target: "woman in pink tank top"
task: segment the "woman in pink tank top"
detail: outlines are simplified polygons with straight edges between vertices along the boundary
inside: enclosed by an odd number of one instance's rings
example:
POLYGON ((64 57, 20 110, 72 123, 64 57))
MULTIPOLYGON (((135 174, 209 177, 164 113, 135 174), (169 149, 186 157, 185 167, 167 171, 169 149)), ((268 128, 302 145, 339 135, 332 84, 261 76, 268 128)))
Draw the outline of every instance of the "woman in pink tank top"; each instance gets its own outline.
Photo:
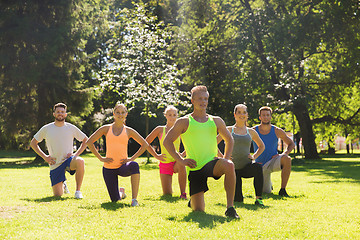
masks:
POLYGON ((125 125, 126 118, 128 113, 125 105, 117 103, 113 110, 114 122, 103 126, 96 130, 91 136, 87 142, 89 148, 100 161, 104 162, 103 171, 103 176, 112 202, 115 202, 125 198, 126 196, 124 188, 118 188, 118 176, 126 177, 131 175, 132 197, 132 201, 131 206, 138 206, 137 198, 140 178, 139 166, 135 159, 140 156, 147 149, 148 145, 144 138, 135 130, 125 125), (106 136, 106 157, 101 156, 93 144, 103 136, 106 136), (137 152, 129 159, 127 151, 129 138, 132 138, 141 145, 137 152))
MULTIPOLYGON (((159 160, 159 165, 160 177, 163 191, 163 195, 172 195, 172 177, 173 173, 178 173, 178 179, 180 190, 180 199, 187 199, 185 190, 186 188, 186 171, 185 166, 181 165, 175 161, 163 146, 163 141, 167 132, 172 128, 176 121, 178 116, 178 109, 171 105, 165 109, 164 114, 167 120, 166 126, 158 126, 146 137, 146 141, 150 144, 158 137, 160 145, 161 150, 161 154, 156 153, 155 149, 150 145, 148 149, 148 152, 158 160, 159 160)), ((177 151, 179 151, 180 145, 180 137, 174 142, 177 151)))

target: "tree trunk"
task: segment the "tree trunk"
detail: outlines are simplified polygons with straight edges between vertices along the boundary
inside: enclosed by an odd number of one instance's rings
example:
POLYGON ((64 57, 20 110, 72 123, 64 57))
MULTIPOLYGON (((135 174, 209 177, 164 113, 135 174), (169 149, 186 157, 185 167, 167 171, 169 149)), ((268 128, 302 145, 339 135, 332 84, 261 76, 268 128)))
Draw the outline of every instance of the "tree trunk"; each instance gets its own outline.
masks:
POLYGON ((301 103, 298 103, 294 105, 294 113, 299 124, 302 138, 302 142, 304 147, 305 153, 305 158, 310 159, 320 159, 315 142, 315 139, 312 127, 312 123, 310 119, 308 111, 305 105, 301 103))

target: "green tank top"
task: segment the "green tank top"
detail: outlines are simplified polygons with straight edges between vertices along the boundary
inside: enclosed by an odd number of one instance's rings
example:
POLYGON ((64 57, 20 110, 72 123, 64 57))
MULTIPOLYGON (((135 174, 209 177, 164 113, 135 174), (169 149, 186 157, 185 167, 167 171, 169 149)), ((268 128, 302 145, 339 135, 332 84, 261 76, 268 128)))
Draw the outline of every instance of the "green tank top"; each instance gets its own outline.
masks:
MULTIPOLYGON (((166 163, 174 162, 175 161, 172 157, 168 152, 164 146, 163 143, 166 134, 165 127, 164 125, 163 132, 163 133, 160 139, 160 144, 161 154, 165 154, 166 156, 165 161, 161 161, 161 162, 166 163)), ((177 152, 179 152, 180 146, 180 137, 174 141, 174 145, 177 152)))
POLYGON ((216 157, 218 152, 217 141, 217 128, 212 116, 208 115, 208 120, 204 123, 197 122, 190 114, 189 117, 189 125, 185 133, 182 134, 181 137, 184 147, 186 151, 186 158, 189 158, 195 160, 198 166, 194 168, 187 168, 188 171, 195 171, 200 169, 206 164, 211 161, 216 157))

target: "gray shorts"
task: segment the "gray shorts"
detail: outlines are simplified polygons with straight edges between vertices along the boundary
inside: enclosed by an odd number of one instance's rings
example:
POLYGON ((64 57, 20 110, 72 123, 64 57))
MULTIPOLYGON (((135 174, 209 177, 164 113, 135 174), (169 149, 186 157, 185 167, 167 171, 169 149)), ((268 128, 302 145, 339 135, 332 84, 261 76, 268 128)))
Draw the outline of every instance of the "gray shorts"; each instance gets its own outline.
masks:
POLYGON ((280 154, 279 156, 273 158, 269 161, 264 164, 263 167, 263 175, 264 179, 263 192, 266 193, 271 193, 272 189, 271 174, 273 172, 281 171, 281 158, 283 155, 284 154, 280 154))
POLYGON ((283 154, 281 154, 276 157, 272 158, 270 161, 266 162, 263 166, 263 172, 268 172, 273 173, 271 172, 281 171, 281 156, 282 158, 283 154))

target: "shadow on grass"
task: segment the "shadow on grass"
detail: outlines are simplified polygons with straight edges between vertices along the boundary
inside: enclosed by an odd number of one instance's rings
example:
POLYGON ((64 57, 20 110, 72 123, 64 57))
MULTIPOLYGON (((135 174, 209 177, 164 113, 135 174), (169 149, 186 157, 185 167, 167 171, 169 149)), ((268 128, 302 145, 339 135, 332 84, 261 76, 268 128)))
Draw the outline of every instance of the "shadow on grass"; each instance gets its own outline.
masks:
POLYGON ((74 199, 70 197, 64 197, 52 196, 48 196, 50 197, 38 198, 33 198, 35 199, 30 198, 20 199, 23 200, 31 202, 42 203, 58 201, 64 201, 70 199, 74 199))
POLYGON ((107 203, 102 203, 101 206, 103 208, 110 211, 117 211, 119 209, 127 207, 132 207, 130 206, 132 205, 121 202, 105 202, 107 203))
POLYGON ((303 195, 291 195, 291 193, 288 194, 291 196, 287 197, 281 196, 277 194, 271 193, 262 193, 264 194, 262 196, 264 200, 268 199, 272 198, 270 199, 277 200, 284 200, 291 199, 302 198, 306 195, 301 194, 303 195))
POLYGON ((176 217, 169 217, 168 220, 173 221, 189 222, 193 222, 198 223, 198 227, 201 228, 207 228, 211 229, 215 228, 218 223, 223 224, 221 223, 229 222, 236 219, 227 218, 222 216, 216 215, 212 215, 205 212, 192 211, 186 216, 182 219, 177 221, 176 217))
POLYGON ((165 201, 170 203, 174 203, 180 201, 184 201, 185 204, 187 202, 181 199, 177 196, 167 195, 162 195, 159 197, 154 197, 156 196, 148 197, 144 198, 144 200, 155 201, 165 201))
POLYGON ((155 164, 152 163, 148 164, 139 164, 140 169, 143 170, 150 170, 159 169, 158 164, 155 164))
POLYGON ((248 210, 252 210, 255 211, 263 209, 270 208, 270 206, 267 206, 265 200, 264 203, 265 206, 261 206, 253 204, 237 202, 234 202, 235 209, 236 208, 244 208, 248 210))
MULTIPOLYGON (((346 161, 327 159, 322 160, 306 160, 303 164, 299 165, 295 165, 292 167, 292 171, 297 172, 307 172, 313 175, 321 175, 330 177, 336 180, 333 181, 331 180, 326 180, 323 182, 351 182, 360 183, 360 173, 359 175, 360 167, 360 161, 352 161, 346 160, 346 161)), ((348 155, 341 157, 344 159, 349 159, 348 155)), ((334 158, 332 156, 328 158, 334 158)), ((324 181, 319 181, 320 183, 324 181)))
POLYGON ((160 200, 165 201, 171 203, 177 202, 181 200, 182 202, 183 200, 178 197, 177 197, 170 195, 162 195, 161 197, 160 195, 160 200))
POLYGON ((0 160, 0 168, 3 169, 24 169, 41 167, 48 166, 48 164, 44 162, 45 163, 33 163, 33 160, 18 160, 20 161, 5 162, 1 162, 0 160))
POLYGON ((24 157, 35 158, 36 154, 31 150, 29 151, 11 150, 0 150, 0 159, 3 158, 22 158, 24 157))

